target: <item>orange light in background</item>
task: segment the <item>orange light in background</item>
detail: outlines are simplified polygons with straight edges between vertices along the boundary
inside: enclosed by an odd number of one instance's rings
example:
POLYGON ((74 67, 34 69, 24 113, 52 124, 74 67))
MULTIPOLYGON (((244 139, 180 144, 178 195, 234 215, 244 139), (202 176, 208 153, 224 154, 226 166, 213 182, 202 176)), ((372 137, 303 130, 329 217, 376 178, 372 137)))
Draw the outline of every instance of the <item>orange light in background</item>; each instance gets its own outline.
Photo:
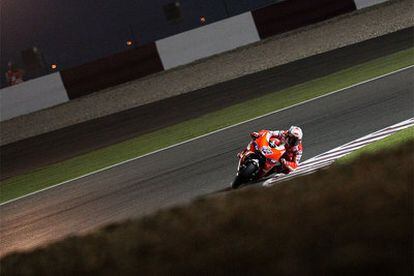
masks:
POLYGON ((131 46, 133 44, 131 40, 128 40, 126 43, 127 46, 131 46))
POLYGON ((200 19, 201 24, 203 24, 207 21, 206 20, 205 16, 201 16, 200 19))
POLYGON ((54 69, 58 68, 57 67, 57 65, 55 64, 51 64, 51 68, 54 69))

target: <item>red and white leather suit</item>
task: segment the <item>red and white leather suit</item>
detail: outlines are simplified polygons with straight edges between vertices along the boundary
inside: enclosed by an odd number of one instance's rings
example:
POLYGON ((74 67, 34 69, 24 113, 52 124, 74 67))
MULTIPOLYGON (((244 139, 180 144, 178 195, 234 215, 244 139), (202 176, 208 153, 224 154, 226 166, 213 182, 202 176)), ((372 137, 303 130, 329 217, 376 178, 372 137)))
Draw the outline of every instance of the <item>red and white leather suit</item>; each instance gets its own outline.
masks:
POLYGON ((281 172, 287 173, 292 171, 296 169, 299 165, 299 163, 303 154, 303 148, 302 141, 301 141, 296 145, 288 145, 290 144, 285 142, 287 142, 288 134, 288 130, 281 130, 279 131, 270 131, 271 137, 271 138, 275 138, 279 140, 283 143, 285 143, 286 152, 285 153, 282 157, 282 162, 284 169, 287 169, 287 171, 283 171, 281 172))
MULTIPOLYGON (((285 146, 286 151, 281 159, 282 166, 278 167, 275 167, 273 172, 287 174, 296 169, 299 165, 303 152, 303 147, 302 142, 300 139, 297 144, 293 145, 290 144, 288 139, 289 135, 289 130, 278 130, 274 131, 262 130, 258 132, 254 132, 250 134, 253 139, 257 138, 265 132, 268 132, 270 135, 269 140, 275 141, 278 144, 282 143, 286 145, 285 146)), ((240 157, 242 153, 239 153, 238 156, 240 157)))

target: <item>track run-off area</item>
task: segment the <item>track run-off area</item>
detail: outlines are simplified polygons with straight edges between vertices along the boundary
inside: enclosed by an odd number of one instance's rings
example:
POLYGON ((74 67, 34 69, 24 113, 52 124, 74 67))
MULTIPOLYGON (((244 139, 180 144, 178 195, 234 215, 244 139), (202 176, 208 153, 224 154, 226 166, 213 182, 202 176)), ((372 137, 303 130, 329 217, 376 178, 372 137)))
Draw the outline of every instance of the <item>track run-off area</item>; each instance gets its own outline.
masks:
POLYGON ((1 255, 17 250, 28 249, 73 234, 84 233, 105 224, 146 215, 157 210, 177 204, 183 204, 197 197, 228 187, 235 174, 237 163, 236 153, 246 146, 249 139, 249 132, 265 128, 276 129, 284 129, 293 124, 301 126, 304 131, 304 161, 339 146, 378 130, 414 117, 414 68, 410 67, 376 79, 285 109, 192 140, 130 161, 99 172, 5 204, 0 205, 1 220, 0 231, 0 240, 1 255))

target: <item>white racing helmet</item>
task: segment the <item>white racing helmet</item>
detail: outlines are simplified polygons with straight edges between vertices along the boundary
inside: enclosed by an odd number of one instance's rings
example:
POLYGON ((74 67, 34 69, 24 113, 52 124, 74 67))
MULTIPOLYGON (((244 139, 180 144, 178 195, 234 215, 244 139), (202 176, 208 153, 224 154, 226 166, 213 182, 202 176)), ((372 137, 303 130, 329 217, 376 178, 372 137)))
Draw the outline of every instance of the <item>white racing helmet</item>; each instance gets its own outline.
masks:
POLYGON ((302 129, 299 127, 295 126, 291 126, 288 130, 287 144, 291 146, 296 146, 301 142, 303 135, 302 129))

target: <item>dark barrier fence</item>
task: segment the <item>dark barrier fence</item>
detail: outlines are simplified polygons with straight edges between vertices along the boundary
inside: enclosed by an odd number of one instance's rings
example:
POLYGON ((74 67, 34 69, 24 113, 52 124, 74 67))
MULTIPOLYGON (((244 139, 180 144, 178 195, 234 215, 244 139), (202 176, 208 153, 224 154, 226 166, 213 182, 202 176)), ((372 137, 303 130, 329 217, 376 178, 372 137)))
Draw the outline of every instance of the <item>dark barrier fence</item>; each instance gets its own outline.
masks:
POLYGON ((162 71, 163 67, 156 48, 155 43, 150 43, 131 50, 123 52, 104 58, 82 65, 61 71, 62 80, 67 90, 69 98, 72 99, 86 95, 98 90, 106 88, 145 76, 157 72, 162 71))
MULTIPOLYGON (((82 65, 61 71, 62 78, 70 99, 80 97, 102 89, 146 76, 163 70, 163 66, 156 48, 155 43, 150 43, 128 51, 123 52, 82 65)), ((257 29, 261 38, 264 38, 334 17, 338 15, 353 11, 357 8, 353 0, 289 0, 259 9, 252 12, 257 29)))
POLYGON ((318 22, 346 13, 356 10, 355 4, 353 0, 289 0, 259 9, 252 12, 254 20, 260 36, 262 39, 273 35, 285 32, 304 26, 318 22))

